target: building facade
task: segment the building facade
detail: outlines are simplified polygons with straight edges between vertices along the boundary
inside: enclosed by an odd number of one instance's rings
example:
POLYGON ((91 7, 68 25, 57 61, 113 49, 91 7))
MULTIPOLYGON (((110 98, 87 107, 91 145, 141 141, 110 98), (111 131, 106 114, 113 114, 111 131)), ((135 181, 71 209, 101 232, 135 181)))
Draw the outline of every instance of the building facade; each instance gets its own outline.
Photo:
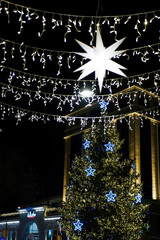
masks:
MULTIPOLYGON (((57 212, 57 208, 52 204, 53 206, 47 204, 43 205, 38 205, 32 207, 20 208, 19 207, 17 211, 10 213, 5 213, 0 215, 0 239, 3 240, 61 240, 62 238, 59 233, 59 226, 58 221, 60 217, 57 212)), ((60 202, 61 198, 57 200, 60 202)), ((55 200, 54 198, 54 202, 55 204, 55 200)), ((53 200, 51 201, 49 202, 53 202, 53 200)))

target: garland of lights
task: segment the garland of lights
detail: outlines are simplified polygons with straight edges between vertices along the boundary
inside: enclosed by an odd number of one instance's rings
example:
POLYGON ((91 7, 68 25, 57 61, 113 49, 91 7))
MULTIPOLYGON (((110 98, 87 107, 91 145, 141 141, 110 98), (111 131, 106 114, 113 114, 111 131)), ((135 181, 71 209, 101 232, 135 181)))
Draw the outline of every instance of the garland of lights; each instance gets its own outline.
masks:
MULTIPOLYGON (((10 70, 8 78, 8 84, 0 82, 1 90, 1 96, 6 97, 8 93, 13 93, 15 101, 19 100, 24 96, 28 96, 28 106, 35 100, 39 100, 43 101, 44 105, 51 102, 56 98, 58 106, 57 109, 63 110, 63 105, 69 104, 71 111, 73 110, 75 105, 79 105, 83 100, 87 105, 91 105, 94 102, 101 102, 104 98, 109 105, 110 100, 120 111, 119 103, 119 99, 128 98, 128 104, 131 110, 132 108, 132 104, 135 100, 137 96, 137 93, 140 93, 138 97, 144 99, 144 105, 147 106, 147 102, 151 100, 152 97, 157 98, 159 104, 160 101, 159 92, 159 82, 160 78, 159 74, 160 70, 155 71, 146 73, 143 75, 139 75, 131 76, 126 79, 128 88, 112 94, 112 85, 116 86, 117 88, 123 85, 119 83, 120 79, 107 79, 107 85, 109 89, 110 94, 102 94, 98 95, 94 94, 94 91, 92 96, 87 97, 80 94, 80 85, 70 83, 74 80, 61 79, 57 79, 53 81, 53 79, 45 76, 36 75, 29 73, 27 73, 17 70, 1 65, 1 71, 4 71, 5 69, 10 70), (136 83, 141 85, 144 80, 148 80, 153 78, 154 82, 154 87, 146 89, 130 86, 136 83), (62 93, 64 94, 57 93, 58 80, 61 85, 63 92, 69 87, 73 86, 73 94, 62 93), (49 81, 51 85, 52 92, 47 92, 43 91, 43 87, 45 87, 49 81), (11 83, 17 80, 19 80, 18 83, 19 84, 21 80, 22 87, 16 86, 11 83), (36 81, 36 90, 29 89, 36 81)), ((91 89, 94 89, 95 82, 91 89)))
MULTIPOLYGON (((10 70, 8 78, 9 84, 3 83, 0 82, 1 88, 1 96, 6 97, 7 93, 12 93, 16 102, 24 96, 28 96, 28 106, 35 100, 42 100, 45 106, 49 103, 56 99, 58 103, 57 109, 63 110, 63 105, 69 103, 72 112, 74 108, 74 104, 79 105, 81 101, 85 101, 87 105, 91 105, 94 101, 101 103, 105 98, 106 106, 112 101, 119 111, 120 110, 119 101, 122 97, 128 98, 128 105, 131 111, 132 109, 132 104, 140 91, 142 91, 138 97, 143 97, 145 107, 148 107, 148 101, 150 101, 153 94, 158 101, 158 107, 150 108, 136 112, 141 120, 141 127, 143 124, 143 118, 151 118, 155 119, 159 114, 160 97, 158 96, 159 90, 158 82, 160 79, 159 70, 128 77, 125 79, 121 78, 105 79, 104 82, 104 88, 109 89, 110 94, 96 95, 89 97, 84 97, 80 95, 81 83, 82 81, 84 89, 89 82, 91 84, 92 92, 96 91, 97 81, 80 79, 80 81, 73 79, 62 79, 64 78, 42 76, 24 72, 2 65, 0 66, 1 72, 5 69, 10 70), (118 93, 112 94, 112 85, 118 87, 122 86, 122 81, 127 81, 128 88, 135 83, 141 85, 146 80, 150 79, 151 73, 153 76, 154 84, 154 88, 147 89, 150 91, 154 89, 154 93, 140 90, 133 90, 129 92, 122 91, 118 93), (72 86, 73 90, 73 94, 63 94, 57 93, 59 87, 65 89, 72 86), (42 88, 47 85, 48 81, 52 85, 53 93, 42 91, 42 88), (22 87, 12 85, 12 81, 16 79, 21 80, 22 87), (36 82, 36 90, 27 88, 36 82)), ((8 23, 10 20, 10 14, 11 12, 19 14, 19 18, 20 26, 18 34, 22 33, 23 25, 28 21, 41 19, 42 23, 42 31, 37 33, 40 38, 46 30, 46 24, 48 20, 47 14, 51 15, 52 29, 64 25, 64 23, 67 30, 64 35, 64 42, 68 34, 74 26, 75 31, 81 31, 82 24, 85 20, 89 21, 89 32, 92 38, 90 44, 93 44, 96 26, 105 25, 110 28, 110 33, 114 33, 117 41, 117 24, 128 24, 132 19, 135 23, 134 28, 137 32, 136 42, 141 37, 141 33, 146 31, 147 26, 153 22, 153 20, 160 20, 160 11, 153 11, 128 15, 95 17, 61 14, 48 12, 26 7, 3 0, 1 2, 0 13, 5 12, 8 17, 8 23)), ((69 51, 61 51, 46 49, 25 45, 24 42, 20 43, 15 42, 5 39, 0 38, 0 46, 3 51, 3 58, 1 62, 3 65, 6 61, 7 48, 10 44, 10 53, 12 58, 15 59, 15 51, 18 50, 23 62, 23 69, 28 71, 27 64, 27 57, 30 56, 33 62, 39 59, 43 69, 46 67, 47 61, 51 61, 56 57, 58 67, 57 76, 61 74, 61 69, 64 64, 70 69, 77 59, 76 57, 76 53, 69 51)), ((1 102, 0 106, 2 114, 1 120, 8 114, 14 114, 18 124, 24 116, 30 115, 28 119, 32 121, 36 121, 40 120, 44 122, 49 121, 52 119, 58 122, 66 122, 70 125, 73 125, 78 119, 83 130, 90 121, 92 125, 97 121, 101 121, 105 123, 106 119, 110 123, 117 119, 121 122, 124 118, 126 120, 130 129, 131 127, 130 120, 135 117, 135 113, 114 115, 110 116, 90 117, 80 117, 56 115, 31 111, 1 102)), ((160 42, 152 45, 128 49, 120 56, 126 56, 128 60, 132 56, 139 56, 142 62, 146 62, 150 60, 150 54, 153 54, 160 59, 160 42)), ((104 114, 107 109, 107 106, 103 111, 104 114)))
MULTIPOLYGON (((57 76, 61 74, 61 70, 63 65, 69 69, 71 68, 72 64, 73 64, 77 61, 76 53, 71 51, 53 50, 49 49, 39 48, 33 46, 25 45, 24 42, 20 43, 1 38, 0 39, 0 45, 3 51, 3 59, 1 60, 1 64, 3 64, 6 62, 7 46, 10 45, 10 54, 12 59, 14 59, 15 58, 14 53, 17 49, 18 50, 20 55, 23 62, 23 68, 24 70, 28 70, 27 65, 27 56, 30 57, 33 62, 39 59, 39 61, 42 65, 42 67, 44 70, 48 61, 51 62, 54 58, 57 63, 58 67, 57 76)), ((160 61, 160 43, 154 43, 156 44, 152 44, 145 46, 135 48, 127 49, 121 55, 121 56, 126 56, 128 61, 132 55, 133 58, 134 56, 138 56, 142 62, 146 62, 150 60, 150 56, 151 54, 155 55, 160 61)), ((83 60, 82 57, 78 57, 78 59, 82 59, 80 61, 82 64, 83 60)), ((120 54, 119 56, 116 56, 116 58, 120 58, 120 54)))
POLYGON ((130 130, 132 130, 131 126, 131 122, 132 122, 136 119, 140 119, 141 127, 143 127, 143 119, 147 119, 152 120, 153 123, 160 122, 155 118, 160 115, 159 110, 159 106, 155 107, 126 114, 113 115, 109 116, 102 116, 90 117, 72 116, 66 115, 66 116, 51 114, 33 111, 18 107, 2 102, 0 102, 1 121, 2 120, 4 120, 6 116, 14 115, 14 116, 16 120, 16 125, 18 125, 19 121, 20 123, 25 116, 28 120, 32 122, 36 122, 40 121, 44 123, 55 121, 59 123, 65 123, 65 122, 70 126, 74 125, 77 123, 81 124, 80 125, 82 130, 88 126, 88 124, 91 125, 92 131, 93 132, 94 132, 94 128, 96 121, 101 122, 104 126, 104 131, 106 131, 105 126, 107 121, 111 124, 116 123, 114 122, 119 121, 121 124, 124 119, 128 125, 130 130))
MULTIPOLYGON (((55 100, 57 100, 57 108, 61 111, 63 110, 63 106, 67 104, 70 106, 70 111, 74 111, 75 105, 79 105, 83 100, 86 104, 86 106, 90 106, 92 103, 97 102, 102 103, 102 102, 104 98, 106 102, 106 106, 109 105, 109 102, 112 102, 116 108, 120 111, 120 105, 119 101, 123 98, 128 99, 127 103, 130 109, 132 109, 132 105, 135 101, 137 97, 137 93, 138 95, 138 99, 143 98, 143 102, 146 107, 149 101, 150 102, 153 96, 157 100, 159 105, 160 105, 160 96, 158 95, 159 89, 160 87, 158 86, 151 88, 146 89, 144 90, 140 88, 134 86, 127 89, 127 92, 126 89, 114 94, 112 94, 94 95, 89 97, 85 97, 80 95, 58 94, 51 93, 47 92, 44 92, 39 89, 37 91, 35 90, 31 90, 26 88, 22 88, 9 84, 1 83, 0 81, 1 91, 1 97, 4 98, 8 96, 6 95, 10 93, 14 95, 14 100, 17 101, 27 96, 28 98, 28 105, 30 106, 32 102, 41 100, 45 106, 55 100)), ((107 111, 107 107, 103 110, 107 111)))
POLYGON ((38 32, 38 36, 41 37, 46 30, 46 23, 50 24, 52 29, 54 29, 63 25, 66 29, 66 32, 64 34, 64 43, 67 39, 67 34, 71 33, 74 28, 77 32, 81 31, 82 26, 85 21, 89 22, 88 32, 90 33, 91 37, 91 45, 93 42, 95 30, 95 25, 101 25, 109 27, 109 32, 114 34, 116 40, 118 32, 117 27, 119 24, 123 24, 124 26, 128 24, 132 21, 134 27, 133 29, 137 32, 136 41, 141 37, 142 33, 146 31, 148 25, 152 24, 153 20, 160 20, 160 10, 151 11, 140 13, 123 15, 113 16, 87 16, 67 14, 44 11, 9 2, 5 0, 1 0, 0 13, 5 12, 8 19, 8 24, 10 21, 10 16, 11 12, 15 14, 18 14, 19 18, 20 27, 19 28, 18 35, 22 32, 24 25, 27 21, 36 20, 41 22, 42 28, 41 32, 38 32))
MULTIPOLYGON (((81 88, 80 83, 81 81, 83 84, 83 88, 85 88, 87 83, 91 83, 92 85, 91 89, 92 89, 96 90, 96 86, 95 82, 98 82, 95 80, 88 80, 81 79, 83 80, 78 81, 75 79, 62 78, 45 76, 35 74, 15 69, 4 65, 0 65, 0 71, 9 70, 8 80, 9 86, 15 78, 18 82, 19 84, 21 80, 21 84, 24 88, 24 86, 31 87, 33 83, 37 82, 36 83, 37 85, 37 89, 41 89, 49 83, 52 84, 53 92, 54 93, 58 92, 57 91, 57 85, 61 86, 63 90, 71 87, 72 85, 73 89, 73 95, 77 95, 77 91, 79 94, 81 88)), ((128 76, 125 79, 120 77, 116 78, 112 78, 106 79, 104 81, 104 88, 108 88, 110 93, 112 92, 112 87, 113 85, 117 87, 122 86, 122 81, 125 81, 128 86, 129 87, 134 84, 142 85, 144 81, 150 80, 151 78, 154 83, 155 87, 157 86, 160 79, 160 69, 157 69, 157 70, 140 74, 128 76)))

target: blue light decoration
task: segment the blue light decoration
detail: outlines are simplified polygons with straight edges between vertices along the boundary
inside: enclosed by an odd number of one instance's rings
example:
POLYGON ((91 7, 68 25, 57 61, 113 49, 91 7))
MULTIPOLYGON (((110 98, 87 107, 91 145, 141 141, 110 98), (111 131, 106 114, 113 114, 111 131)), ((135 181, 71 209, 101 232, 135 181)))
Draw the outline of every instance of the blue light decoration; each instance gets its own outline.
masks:
POLYGON ((106 152, 110 151, 113 152, 113 147, 114 149, 115 144, 112 144, 109 140, 107 144, 104 144, 104 145, 106 148, 106 152))
POLYGON ((94 171, 95 173, 96 169, 92 168, 91 164, 88 168, 88 169, 85 170, 87 174, 87 178, 89 176, 94 176, 94 171))
POLYGON ((59 234, 62 235, 62 231, 61 222, 59 222, 59 234))
POLYGON ((85 149, 90 148, 90 141, 86 139, 84 143, 83 144, 84 149, 87 150, 85 149))
POLYGON ((139 192, 136 197, 135 195, 136 201, 136 203, 141 203, 142 196, 139 192))
POLYGON ((107 198, 107 202, 111 202, 109 201, 115 202, 116 200, 115 199, 117 195, 118 194, 113 193, 111 189, 108 194, 105 194, 105 195, 107 198))
POLYGON ((81 231, 82 230, 83 222, 82 224, 78 218, 77 222, 73 223, 74 227, 74 231, 78 231, 77 230, 81 231))
POLYGON ((132 166, 133 171, 135 171, 136 167, 134 162, 132 166))
POLYGON ((86 156, 87 159, 91 164, 93 160, 92 159, 91 161, 89 156, 86 156))
POLYGON ((100 109, 106 110, 108 105, 110 104, 104 100, 103 99, 100 103, 99 101, 100 109))

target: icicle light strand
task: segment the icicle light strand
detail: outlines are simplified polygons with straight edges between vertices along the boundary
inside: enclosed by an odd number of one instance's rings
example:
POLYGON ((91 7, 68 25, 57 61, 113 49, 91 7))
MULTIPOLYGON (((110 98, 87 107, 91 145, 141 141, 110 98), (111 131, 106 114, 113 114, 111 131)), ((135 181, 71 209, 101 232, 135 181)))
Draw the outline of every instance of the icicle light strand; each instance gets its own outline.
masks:
POLYGON ((38 121, 42 121, 45 123, 49 122, 53 120, 54 120, 59 123, 63 123, 67 122, 68 126, 75 125, 76 121, 79 121, 82 129, 89 125, 93 126, 96 120, 97 121, 106 121, 106 120, 110 123, 119 120, 121 123, 123 119, 130 125, 130 120, 135 118, 135 116, 138 118, 142 119, 143 118, 152 120, 154 122, 160 122, 155 118, 160 115, 159 114, 159 107, 148 108, 148 109, 135 112, 132 112, 127 114, 123 114, 108 116, 88 117, 81 117, 73 116, 65 115, 67 116, 57 115, 51 114, 34 111, 29 110, 11 105, 3 102, 0 102, 1 120, 4 120, 6 116, 14 115, 17 121, 16 125, 17 124, 22 121, 23 117, 27 117, 27 115, 29 115, 28 120, 33 121, 31 122, 38 121))
POLYGON ((71 32, 73 26, 76 31, 79 31, 85 18, 90 21, 89 32, 92 38, 91 45, 93 41, 93 37, 95 29, 91 26, 98 24, 99 25, 110 25, 110 33, 114 33, 116 40, 117 38, 117 25, 121 24, 125 25, 130 23, 131 19, 135 23, 134 28, 137 32, 136 42, 141 37, 142 33, 146 31, 148 25, 151 24, 155 20, 160 20, 160 10, 151 11, 132 14, 128 14, 113 16, 88 16, 69 14, 52 12, 50 11, 45 11, 13 3, 5 0, 1 0, 1 5, 0 12, 4 11, 7 15, 8 19, 8 22, 10 22, 10 14, 11 10, 14 13, 19 14, 20 30, 19 28, 18 35, 22 32, 23 27, 26 22, 32 20, 33 18, 36 20, 41 18, 42 31, 37 33, 40 38, 46 30, 47 19, 46 15, 50 16, 52 27, 54 29, 59 26, 65 25, 66 29, 64 36, 64 40, 66 43, 66 38, 67 34, 71 32))

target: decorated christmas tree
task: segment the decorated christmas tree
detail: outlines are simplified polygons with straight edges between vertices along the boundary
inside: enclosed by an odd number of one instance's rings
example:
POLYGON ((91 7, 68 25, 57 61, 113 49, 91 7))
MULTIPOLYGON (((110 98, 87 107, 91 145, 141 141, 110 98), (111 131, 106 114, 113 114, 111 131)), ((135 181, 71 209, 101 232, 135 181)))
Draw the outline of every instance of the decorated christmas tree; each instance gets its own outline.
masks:
POLYGON ((66 200, 63 204, 60 210, 62 217, 60 224, 62 229, 67 234, 67 239, 86 240, 99 240, 97 239, 106 240, 136 240, 141 239, 143 231, 145 226, 144 221, 145 216, 148 206, 142 202, 142 185, 138 184, 136 180, 139 178, 139 174, 135 170, 135 165, 134 160, 128 159, 124 159, 120 150, 124 141, 120 139, 119 134, 116 129, 116 127, 106 124, 104 129, 100 122, 92 130, 87 132, 84 136, 83 143, 83 157, 76 156, 71 166, 71 170, 69 174, 70 178, 69 184, 67 188, 66 200))

